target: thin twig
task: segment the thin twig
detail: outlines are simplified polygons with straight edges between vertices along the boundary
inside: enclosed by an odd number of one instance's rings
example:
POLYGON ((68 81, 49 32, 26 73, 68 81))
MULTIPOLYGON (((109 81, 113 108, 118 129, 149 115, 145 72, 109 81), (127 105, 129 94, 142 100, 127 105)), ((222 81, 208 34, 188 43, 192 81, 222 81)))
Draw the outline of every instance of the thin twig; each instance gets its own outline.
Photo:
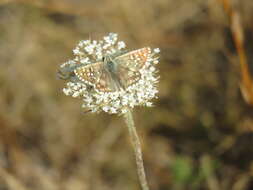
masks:
POLYGON ((240 87, 242 94, 244 98, 247 103, 253 105, 253 81, 250 73, 245 49, 244 44, 244 34, 241 22, 240 13, 232 3, 231 0, 220 0, 223 5, 224 9, 227 14, 229 18, 231 31, 236 48, 239 58, 241 70, 241 80, 240 87))
POLYGON ((125 119, 129 132, 131 140, 134 150, 136 161, 137 166, 137 170, 139 178, 142 188, 142 190, 149 190, 149 189, 146 178, 143 162, 141 146, 139 138, 135 127, 133 118, 132 114, 130 110, 128 110, 124 115, 125 119))

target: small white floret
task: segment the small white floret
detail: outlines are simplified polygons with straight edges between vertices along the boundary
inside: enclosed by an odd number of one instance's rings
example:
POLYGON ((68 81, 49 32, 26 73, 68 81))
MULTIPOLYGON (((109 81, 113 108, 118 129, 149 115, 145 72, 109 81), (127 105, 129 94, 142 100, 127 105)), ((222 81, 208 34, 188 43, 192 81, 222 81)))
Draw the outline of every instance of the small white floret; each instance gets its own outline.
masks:
POLYGON ((159 48, 155 48, 154 51, 156 53, 160 53, 160 49, 159 48))

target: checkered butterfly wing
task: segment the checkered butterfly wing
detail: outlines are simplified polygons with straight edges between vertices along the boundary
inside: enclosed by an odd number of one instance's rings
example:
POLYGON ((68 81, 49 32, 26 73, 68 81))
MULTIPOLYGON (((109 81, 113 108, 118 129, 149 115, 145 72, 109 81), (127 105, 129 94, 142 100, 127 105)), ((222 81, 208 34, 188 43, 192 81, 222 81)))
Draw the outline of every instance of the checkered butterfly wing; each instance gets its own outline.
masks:
POLYGON ((112 78, 111 77, 107 70, 105 69, 104 64, 103 62, 97 62, 91 64, 79 67, 76 69, 74 71, 79 80, 80 80, 93 86, 98 90, 104 92, 108 92, 114 90, 114 89, 115 88, 110 85, 113 84, 112 78))
POLYGON ((150 56, 151 56, 151 49, 148 47, 146 47, 141 49, 135 50, 117 57, 114 60, 116 64, 117 62, 117 75, 120 81, 124 88, 126 88, 139 81, 141 77, 140 69, 142 69, 150 56))
POLYGON ((112 66, 116 68, 114 72, 108 68, 107 62, 98 62, 83 66, 81 66, 74 70, 74 72, 78 78, 80 80, 93 86, 98 90, 102 92, 112 92, 117 90, 121 87, 125 89, 140 80, 141 76, 140 69, 144 66, 147 61, 148 57, 150 56, 151 52, 150 48, 143 48, 138 50, 137 50, 124 54, 113 59, 114 66, 112 66))

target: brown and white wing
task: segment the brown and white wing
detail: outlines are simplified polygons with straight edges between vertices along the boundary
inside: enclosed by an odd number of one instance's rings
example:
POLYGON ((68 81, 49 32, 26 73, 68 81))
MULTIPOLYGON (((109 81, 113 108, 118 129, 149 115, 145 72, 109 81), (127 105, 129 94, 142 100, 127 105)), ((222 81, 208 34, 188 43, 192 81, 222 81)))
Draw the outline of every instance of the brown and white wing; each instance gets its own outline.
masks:
POLYGON ((124 88, 126 88, 139 81, 141 77, 140 69, 142 69, 148 60, 148 59, 151 55, 151 50, 148 46, 144 48, 132 51, 123 55, 119 56, 115 58, 115 62, 117 65, 117 75, 120 81, 124 88))
POLYGON ((78 79, 95 87, 98 91, 105 92, 115 91, 115 89, 111 86, 112 82, 110 75, 104 68, 104 63, 102 62, 99 62, 95 63, 76 68, 74 71, 74 72, 78 78, 78 79))

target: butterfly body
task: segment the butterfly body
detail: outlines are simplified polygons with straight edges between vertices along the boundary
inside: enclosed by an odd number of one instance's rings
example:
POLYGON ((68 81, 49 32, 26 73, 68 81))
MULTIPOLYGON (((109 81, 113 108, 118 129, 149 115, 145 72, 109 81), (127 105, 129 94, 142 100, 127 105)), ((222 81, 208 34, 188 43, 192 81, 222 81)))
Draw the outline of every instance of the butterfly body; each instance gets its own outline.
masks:
POLYGON ((96 90, 103 92, 111 92, 118 91, 122 89, 124 90, 135 83, 139 81, 141 77, 140 69, 142 69, 150 56, 151 56, 151 51, 149 47, 140 49, 118 56, 113 56, 109 55, 104 57, 102 61, 100 61, 76 68, 74 72, 78 78, 78 79, 95 87, 96 90))

